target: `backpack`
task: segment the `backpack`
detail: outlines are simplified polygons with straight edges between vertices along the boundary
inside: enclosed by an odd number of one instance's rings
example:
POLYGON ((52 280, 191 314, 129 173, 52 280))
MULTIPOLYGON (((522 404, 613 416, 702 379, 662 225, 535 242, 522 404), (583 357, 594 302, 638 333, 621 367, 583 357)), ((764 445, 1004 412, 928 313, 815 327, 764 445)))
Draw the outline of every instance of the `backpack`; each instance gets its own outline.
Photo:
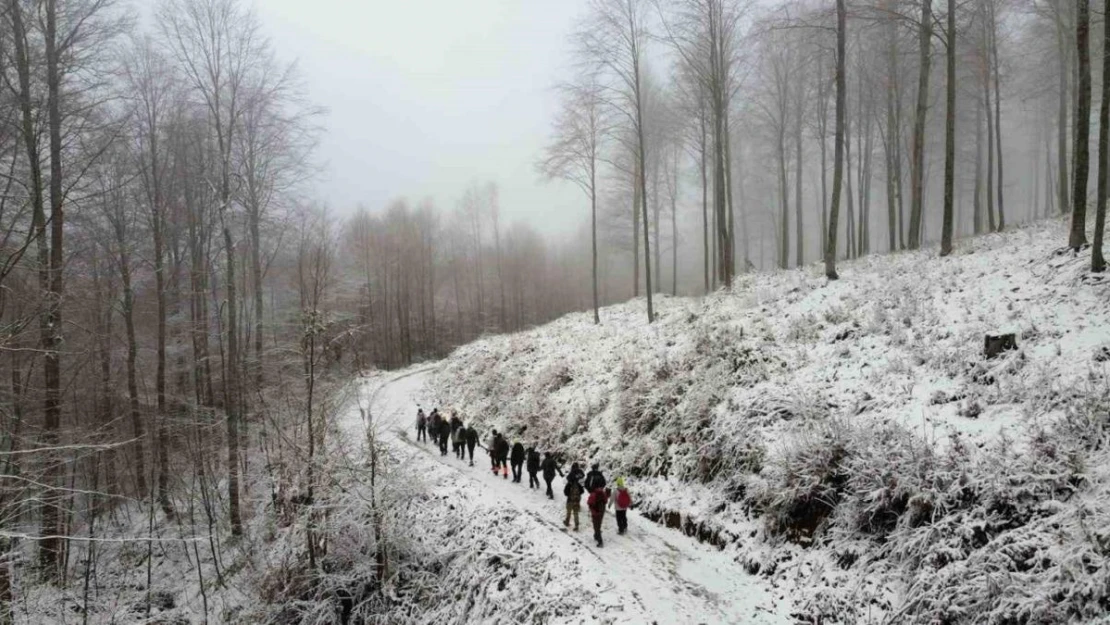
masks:
POLYGON ((617 508, 624 510, 630 508, 632 503, 630 494, 627 489, 620 489, 617 491, 615 503, 617 508))
POLYGON ((587 501, 587 506, 592 512, 603 513, 607 503, 607 497, 604 491, 599 488, 593 491, 590 495, 587 501))
POLYGON ((564 489, 564 493, 567 497, 569 501, 577 503, 580 499, 582 494, 582 487, 576 482, 570 480, 564 489))

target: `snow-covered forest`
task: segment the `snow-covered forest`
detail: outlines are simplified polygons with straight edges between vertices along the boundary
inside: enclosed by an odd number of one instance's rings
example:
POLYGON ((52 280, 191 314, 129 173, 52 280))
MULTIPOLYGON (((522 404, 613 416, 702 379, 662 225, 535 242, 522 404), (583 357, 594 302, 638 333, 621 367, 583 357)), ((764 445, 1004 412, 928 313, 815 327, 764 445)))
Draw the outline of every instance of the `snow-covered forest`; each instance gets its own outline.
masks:
MULTIPOLYGON (((1110 288, 1102 248, 1110 165, 1110 0, 573 0, 553 71, 492 78, 503 90, 543 93, 529 169, 535 208, 495 166, 446 195, 401 184, 397 171, 372 171, 383 157, 402 160, 385 138, 336 155, 328 142, 330 102, 314 93, 288 27, 248 0, 0 0, 0 623, 1098 623, 1110 613, 1110 288), (619 534, 602 501, 605 542, 570 527, 571 463, 627 480, 629 532, 619 534), (552 457, 553 498, 489 469, 487 451, 514 442, 552 457), (417 408, 455 416, 480 434, 470 463, 421 440, 416 429, 417 408), (328 185, 366 186, 398 179, 381 205, 329 202, 328 185), (566 192, 558 210, 578 224, 569 233, 551 227, 539 194, 566 192), (367 181, 328 181, 336 157, 366 167, 367 181)), ((442 57, 466 55, 374 3, 374 17, 442 57)), ((470 9, 475 22, 536 10, 512 0, 484 0, 470 9)), ((525 55, 492 39, 496 59, 525 55)), ((427 20, 448 10, 421 0, 427 20)))

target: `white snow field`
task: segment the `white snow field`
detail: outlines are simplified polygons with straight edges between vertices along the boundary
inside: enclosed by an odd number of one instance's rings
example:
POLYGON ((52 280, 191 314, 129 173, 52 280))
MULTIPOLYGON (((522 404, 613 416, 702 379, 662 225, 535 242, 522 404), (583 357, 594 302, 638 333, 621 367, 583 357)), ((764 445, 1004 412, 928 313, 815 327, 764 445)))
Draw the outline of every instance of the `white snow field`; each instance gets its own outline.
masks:
MULTIPOLYGON (((634 516, 627 534, 618 537, 612 512, 606 514, 603 549, 595 546, 587 510, 583 504, 580 532, 564 529, 563 479, 555 478, 556 500, 548 500, 542 489, 530 490, 526 472, 520 485, 491 473, 488 455, 477 448, 473 468, 452 453, 442 457, 432 443, 416 443, 413 424, 417 405, 430 406, 426 385, 435 369, 419 369, 367 383, 366 393, 373 418, 397 448, 397 458, 409 473, 420 477, 442 506, 457 506, 470 515, 508 514, 520 521, 496 527, 496 533, 524 533, 535 555, 561 557, 563 566, 552 571, 545 589, 553 603, 562 605, 566 614, 533 621, 499 608, 497 596, 479 598, 490 603, 484 616, 469 615, 468 623, 514 623, 519 622, 645 624, 750 623, 754 624, 791 623, 790 606, 766 579, 747 574, 741 565, 716 549, 634 516)), ((357 413, 349 413, 344 427, 355 436, 365 427, 357 413)), ((460 549, 483 549, 481 545, 463 545, 460 549)), ((419 622, 437 622, 427 615, 419 622)))
MULTIPOLYGON (((723 546, 722 554, 782 590, 795 606, 759 604, 803 622, 1025 623, 1104 622, 1110 612, 1110 376, 1110 281, 1088 273, 1090 253, 1065 250, 1066 224, 1057 220, 961 242, 955 255, 939 260, 935 248, 842 263, 839 281, 828 283, 821 267, 742 276, 733 290, 701 298, 657 297, 657 322, 648 325, 642 299, 603 309, 599 326, 588 312, 569 316, 530 331, 488 338, 460 348, 439 366, 429 385, 436 406, 457 410, 484 433, 492 428, 580 461, 600 461, 608 475, 627 475, 641 511, 723 546), (983 354, 985 335, 1015 332, 1018 347, 990 360, 983 354)), ((752 581, 730 567, 722 570, 748 586, 752 581)), ((659 540, 677 541, 678 531, 659 533, 659 540)))

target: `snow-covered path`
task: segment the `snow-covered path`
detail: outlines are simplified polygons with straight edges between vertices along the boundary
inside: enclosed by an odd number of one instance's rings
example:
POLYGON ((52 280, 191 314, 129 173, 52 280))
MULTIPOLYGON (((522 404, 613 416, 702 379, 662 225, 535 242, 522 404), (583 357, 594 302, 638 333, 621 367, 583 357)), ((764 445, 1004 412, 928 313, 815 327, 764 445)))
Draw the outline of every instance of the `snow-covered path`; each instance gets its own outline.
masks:
POLYGON ((393 376, 382 382, 371 382, 363 389, 376 423, 393 438, 403 463, 424 474, 443 475, 445 470, 463 477, 453 487, 478 498, 482 504, 503 510, 508 505, 537 520, 536 531, 544 534, 537 539, 561 554, 578 559, 590 580, 589 586, 598 589, 606 623, 790 623, 790 602, 779 597, 764 578, 752 576, 726 555, 710 547, 703 546, 673 530, 664 528, 631 513, 629 533, 624 536, 616 535, 613 515, 607 512, 604 529, 605 548, 594 547, 588 514, 583 506, 581 532, 567 532, 562 525, 563 514, 562 479, 556 478, 556 501, 549 501, 541 490, 530 490, 526 483, 518 484, 490 474, 487 455, 479 449, 473 469, 452 455, 442 457, 430 442, 427 446, 397 432, 413 430, 415 411, 432 369, 425 368, 393 376))

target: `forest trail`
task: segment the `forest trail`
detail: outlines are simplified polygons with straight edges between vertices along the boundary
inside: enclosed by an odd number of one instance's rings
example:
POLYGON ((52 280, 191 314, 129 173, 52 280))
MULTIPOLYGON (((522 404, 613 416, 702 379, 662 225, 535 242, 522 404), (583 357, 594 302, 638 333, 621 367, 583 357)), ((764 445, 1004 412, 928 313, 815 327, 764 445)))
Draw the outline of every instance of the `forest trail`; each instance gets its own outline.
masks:
MULTIPOLYGON (((362 388, 362 404, 369 402, 371 415, 396 449, 404 466, 452 491, 448 496, 477 497, 492 509, 514 508, 535 519, 534 538, 579 561, 590 580, 588 586, 598 590, 598 605, 593 611, 605 615, 596 622, 619 623, 746 623, 757 624, 790 623, 790 602, 764 578, 752 576, 725 554, 649 521, 634 512, 630 514, 628 534, 618 537, 612 512, 607 512, 603 532, 605 547, 595 548, 588 513, 583 503, 581 532, 567 531, 562 524, 564 512, 563 479, 558 476, 552 486, 556 491, 555 501, 547 500, 542 489, 528 489, 526 472, 521 485, 491 474, 487 453, 477 448, 474 468, 450 454, 444 458, 432 444, 415 443, 415 414, 417 405, 431 406, 425 395, 425 384, 434 369, 422 368, 388 377, 383 381, 370 380, 362 388), (463 479, 441 479, 452 474, 463 479)), ((356 412, 345 425, 350 433, 363 426, 356 412)), ((505 531, 520 531, 515 525, 505 531)))

